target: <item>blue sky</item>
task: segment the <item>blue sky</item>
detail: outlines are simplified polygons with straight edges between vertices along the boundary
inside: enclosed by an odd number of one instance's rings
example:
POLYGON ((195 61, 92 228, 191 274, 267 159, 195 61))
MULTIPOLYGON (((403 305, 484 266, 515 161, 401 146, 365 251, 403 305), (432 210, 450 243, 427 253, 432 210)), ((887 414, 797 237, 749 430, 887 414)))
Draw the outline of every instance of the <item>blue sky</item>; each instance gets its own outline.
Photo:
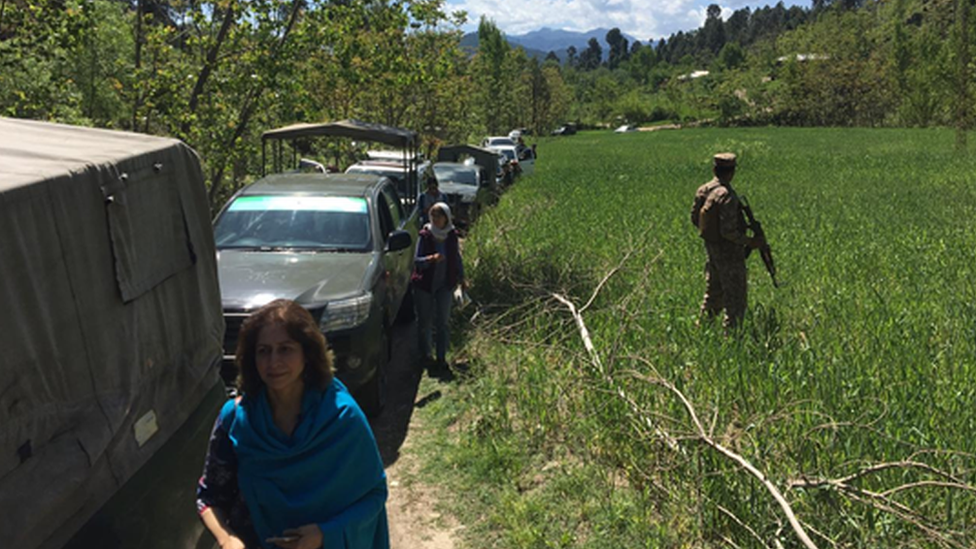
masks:
MULTIPOLYGON (((776 2, 737 0, 722 2, 702 0, 446 0, 448 10, 467 10, 469 23, 464 30, 475 30, 480 16, 485 15, 494 20, 500 29, 507 34, 518 35, 544 27, 583 31, 599 28, 618 28, 642 41, 666 37, 678 31, 686 31, 698 28, 704 22, 707 5, 717 3, 723 10, 723 17, 728 17, 733 11, 746 7, 754 9, 776 2)), ((785 6, 799 5, 806 8, 810 6, 810 0, 784 0, 785 6)))

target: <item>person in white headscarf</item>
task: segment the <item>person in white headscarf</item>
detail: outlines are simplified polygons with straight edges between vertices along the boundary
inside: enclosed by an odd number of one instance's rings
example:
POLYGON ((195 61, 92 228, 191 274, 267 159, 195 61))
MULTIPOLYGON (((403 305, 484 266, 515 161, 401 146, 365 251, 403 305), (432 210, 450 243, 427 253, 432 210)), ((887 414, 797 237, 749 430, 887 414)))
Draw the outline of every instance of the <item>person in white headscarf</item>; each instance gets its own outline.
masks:
POLYGON ((422 361, 427 364, 432 372, 446 367, 446 356, 449 340, 448 324, 455 288, 465 285, 462 259, 460 254, 458 234, 453 224, 450 208, 446 203, 438 202, 429 209, 430 222, 423 227, 418 235, 412 284, 418 321, 419 345, 422 361), (431 364, 431 339, 436 329, 436 362, 431 364))

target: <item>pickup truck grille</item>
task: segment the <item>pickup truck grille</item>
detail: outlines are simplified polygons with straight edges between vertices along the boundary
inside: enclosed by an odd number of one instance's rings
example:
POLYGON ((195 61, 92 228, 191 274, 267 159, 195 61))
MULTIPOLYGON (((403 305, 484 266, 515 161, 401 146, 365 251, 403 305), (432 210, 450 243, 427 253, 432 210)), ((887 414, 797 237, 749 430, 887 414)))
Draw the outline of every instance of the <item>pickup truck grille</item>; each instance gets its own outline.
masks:
POLYGON ((236 354, 236 350, 239 336, 242 324, 249 314, 241 312, 242 313, 224 313, 225 322, 224 351, 224 355, 232 357, 236 354))

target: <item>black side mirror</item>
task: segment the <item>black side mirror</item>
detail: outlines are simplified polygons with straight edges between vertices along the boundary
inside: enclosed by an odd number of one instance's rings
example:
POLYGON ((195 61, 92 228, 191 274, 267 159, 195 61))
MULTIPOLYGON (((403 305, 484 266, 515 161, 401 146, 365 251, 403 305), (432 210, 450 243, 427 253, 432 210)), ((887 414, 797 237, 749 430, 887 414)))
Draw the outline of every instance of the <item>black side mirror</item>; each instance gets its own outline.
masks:
POLYGON ((408 248, 412 243, 412 238, 409 232, 401 230, 391 232, 386 248, 388 252, 396 252, 408 248))

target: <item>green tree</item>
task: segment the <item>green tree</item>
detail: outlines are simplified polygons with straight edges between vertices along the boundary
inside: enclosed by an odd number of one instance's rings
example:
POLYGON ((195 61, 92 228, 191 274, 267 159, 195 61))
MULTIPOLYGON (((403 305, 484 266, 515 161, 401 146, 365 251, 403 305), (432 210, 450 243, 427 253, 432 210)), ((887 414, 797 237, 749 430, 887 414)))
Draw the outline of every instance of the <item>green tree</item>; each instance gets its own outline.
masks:
POLYGON ((98 5, 78 1, 26 0, 9 7, 4 3, 4 16, 0 23, 0 112, 7 116, 30 118, 85 124, 93 123, 85 116, 86 102, 83 87, 86 80, 90 80, 91 64, 86 65, 90 75, 81 81, 74 80, 83 69, 74 60, 92 46, 91 36, 98 5))
POLYGON ((567 66, 572 67, 576 67, 578 63, 578 54, 577 50, 574 46, 570 45, 566 51, 566 62, 567 66))
POLYGON ((745 53, 741 46, 735 42, 729 42, 723 46, 717 57, 716 64, 722 70, 730 70, 738 68, 745 63, 746 59, 745 53))
POLYGON ((509 82, 510 71, 506 63, 509 58, 510 47, 501 32, 492 21, 482 16, 478 30, 479 44, 473 68, 475 72, 473 76, 479 93, 478 102, 482 112, 481 126, 490 134, 501 133, 503 126, 503 111, 506 107, 504 99, 506 87, 509 82))
POLYGON ((599 42, 596 38, 590 38, 588 42, 588 47, 579 55, 579 66, 581 70, 594 70, 601 65, 603 52, 599 42))
POLYGON ((711 4, 707 7, 706 14, 706 19, 699 35, 702 40, 704 49, 714 55, 718 53, 725 43, 726 39, 724 27, 721 17, 721 8, 716 4, 711 4))
POLYGON ((629 57, 629 41, 624 37, 619 28, 614 28, 607 32, 605 39, 609 46, 608 61, 608 67, 613 70, 619 67, 629 57))

